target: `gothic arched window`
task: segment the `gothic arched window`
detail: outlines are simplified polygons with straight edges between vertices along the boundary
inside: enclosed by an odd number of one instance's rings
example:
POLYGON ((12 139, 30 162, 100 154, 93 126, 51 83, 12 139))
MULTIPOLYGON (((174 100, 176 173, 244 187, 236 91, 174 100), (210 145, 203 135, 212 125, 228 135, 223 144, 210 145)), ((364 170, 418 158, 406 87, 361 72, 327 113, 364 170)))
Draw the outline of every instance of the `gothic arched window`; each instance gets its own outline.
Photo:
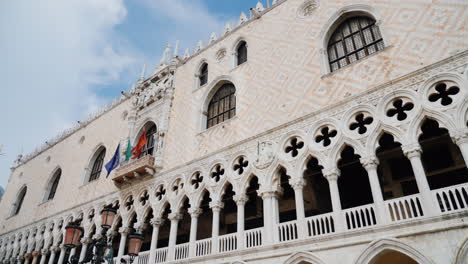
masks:
POLYGON ((207 117, 207 128, 211 127, 227 120, 235 116, 236 112, 236 98, 235 94, 236 90, 234 85, 231 83, 225 83, 219 88, 212 98, 208 106, 207 117))
POLYGON ((106 153, 106 149, 103 147, 98 150, 96 158, 94 160, 91 172, 89 179, 89 182, 93 181, 98 179, 101 173, 104 161, 104 158, 106 153))
POLYGON ((201 86, 205 85, 208 81, 208 65, 207 63, 203 63, 202 67, 200 68, 199 77, 199 86, 201 86))
POLYGON ((237 57, 237 65, 240 65, 246 62, 248 57, 247 43, 244 41, 242 41, 238 46, 236 51, 237 57))
POLYGON ((345 66, 383 49, 384 45, 383 39, 375 20, 371 18, 363 16, 359 16, 346 19, 339 25, 332 35, 328 43, 328 56, 331 72, 335 71, 345 66))
POLYGON ((54 174, 54 175, 51 182, 52 182, 51 186, 50 187, 49 193, 47 197, 47 200, 52 200, 54 197, 60 180, 62 171, 60 170, 62 169, 58 169, 54 174))
POLYGON ((155 135, 157 131, 156 126, 155 124, 151 124, 151 126, 146 130, 146 134, 147 142, 142 151, 139 157, 142 157, 148 155, 152 155, 154 154, 155 142, 155 135))
POLYGON ((17 215, 20 211, 25 198, 25 196, 27 192, 27 188, 26 186, 21 189, 16 201, 13 206, 13 214, 11 215, 17 215))

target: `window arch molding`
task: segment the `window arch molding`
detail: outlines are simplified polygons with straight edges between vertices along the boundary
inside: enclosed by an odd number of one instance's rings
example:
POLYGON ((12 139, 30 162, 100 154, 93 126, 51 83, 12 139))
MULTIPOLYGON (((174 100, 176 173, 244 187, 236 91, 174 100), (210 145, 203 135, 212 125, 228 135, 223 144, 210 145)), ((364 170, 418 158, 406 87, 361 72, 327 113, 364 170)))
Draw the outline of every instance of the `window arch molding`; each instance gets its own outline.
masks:
MULTIPOLYGON (((155 128, 155 132, 153 136, 153 146, 154 148, 153 155, 156 153, 157 149, 157 135, 160 130, 160 128, 155 120, 151 119, 152 118, 148 118, 143 120, 138 127, 138 128, 135 135, 131 140, 132 147, 135 146, 141 136, 143 132, 144 131, 148 132, 148 130, 154 126, 155 128)), ((126 150, 126 145, 124 147, 126 150)))
MULTIPOLYGON (((92 151, 92 155, 89 158, 87 162, 87 167, 85 167, 85 171, 84 175, 85 175, 83 179, 82 184, 86 184, 90 182, 90 178, 94 164, 95 164, 96 160, 103 150, 106 152, 104 155, 104 160, 105 160, 107 153, 107 149, 103 143, 99 143, 92 151)), ((100 172, 101 175, 103 170, 104 164, 106 162, 103 162, 101 169, 101 174, 100 172)))
POLYGON ((212 99, 216 93, 224 84, 231 83, 233 84, 236 90, 236 108, 240 99, 237 96, 239 88, 238 83, 235 79, 230 76, 224 75, 218 77, 214 80, 210 82, 202 97, 202 101, 199 115, 200 116, 199 121, 198 127, 200 132, 207 129, 207 113, 209 105, 212 99))
POLYGON ((24 203, 24 199, 26 198, 27 192, 27 186, 25 185, 23 185, 16 194, 14 202, 11 209, 10 216, 14 216, 18 214, 20 211, 24 203))
MULTIPOLYGON (((43 202, 46 202, 53 199, 49 199, 50 193, 51 195, 52 188, 57 177, 59 177, 59 181, 62 177, 63 171, 60 166, 56 166, 52 171, 47 180, 44 189, 44 193, 43 202)), ((60 183, 60 182, 58 182, 56 187, 55 187, 57 191, 57 188, 60 183)))
POLYGON ((245 62, 248 62, 248 52, 249 46, 247 38, 246 38, 242 36, 240 37, 238 37, 234 43, 231 48, 232 62, 232 67, 235 68, 241 65, 243 64, 238 65, 238 49, 242 43, 244 43, 246 44, 247 52, 247 61, 245 62))
POLYGON ((383 39, 384 48, 391 46, 391 41, 386 32, 384 23, 382 22, 382 18, 379 11, 373 7, 368 5, 362 4, 356 4, 343 7, 336 11, 323 26, 318 38, 319 44, 318 42, 319 51, 321 59, 320 63, 321 72, 323 75, 326 74, 331 73, 331 70, 329 62, 328 49, 328 43, 337 28, 347 19, 356 16, 363 16, 368 17, 374 19, 376 24, 379 28, 383 39))
POLYGON ((195 82, 194 83, 194 90, 203 86, 207 85, 209 81, 209 64, 207 60, 208 59, 203 58, 197 65, 195 69, 194 78, 195 82), (208 67, 207 68, 206 77, 206 82, 204 83, 202 83, 201 79, 202 73, 203 75, 202 71, 204 66, 208 67))

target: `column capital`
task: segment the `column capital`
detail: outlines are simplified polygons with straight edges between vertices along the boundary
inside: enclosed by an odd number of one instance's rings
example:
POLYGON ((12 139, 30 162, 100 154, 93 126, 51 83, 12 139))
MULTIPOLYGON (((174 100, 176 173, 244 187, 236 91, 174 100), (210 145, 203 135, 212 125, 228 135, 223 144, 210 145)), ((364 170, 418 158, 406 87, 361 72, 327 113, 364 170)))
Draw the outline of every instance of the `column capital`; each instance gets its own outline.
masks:
POLYGON ((65 251, 67 248, 64 244, 63 244, 59 246, 60 250, 61 250, 65 251))
POLYGON ((31 259, 32 258, 32 254, 30 253, 26 253, 24 256, 25 259, 31 259))
POLYGON ((44 255, 46 255, 49 251, 49 249, 45 248, 41 250, 41 254, 44 255))
POLYGON ((301 178, 302 179, 295 180, 294 182, 290 183, 291 187, 296 191, 302 191, 305 186, 306 186, 306 182, 305 180, 301 178))
POLYGON ((262 191, 258 190, 257 192, 262 199, 265 200, 263 199, 273 198, 277 198, 280 192, 276 190, 264 190, 262 191))
POLYGON ((202 214, 203 210, 199 208, 190 208, 189 207, 188 212, 191 216, 193 218, 197 218, 202 214))
POLYGON ((372 169, 376 169, 379 164, 379 160, 374 156, 367 156, 369 157, 360 158, 360 161, 363 167, 367 170, 372 169))
POLYGON ((223 207, 224 209, 224 203, 220 201, 213 201, 209 203, 209 205, 213 212, 219 212, 223 207))
POLYGON ((122 227, 119 229, 119 233, 121 233, 123 235, 128 235, 131 231, 129 227, 122 227))
POLYGON ((84 237, 79 241, 83 244, 90 244, 92 242, 91 238, 87 237, 84 237))
POLYGON ((337 181, 340 176, 341 171, 337 168, 333 168, 329 169, 324 169, 323 171, 323 175, 329 182, 332 181, 337 181))
POLYGON ((164 222, 165 221, 161 218, 152 218, 154 219, 150 220, 150 224, 154 227, 158 227, 162 225, 164 222))
POLYGON ((243 194, 235 194, 233 198, 233 199, 239 207, 239 205, 245 205, 247 203, 248 199, 249 199, 247 195, 243 194))
POLYGON ((37 256, 41 255, 41 252, 39 251, 34 251, 31 253, 33 257, 37 257, 37 256))
POLYGON ((60 250, 60 248, 56 246, 53 246, 50 248, 51 252, 56 252, 60 250))
POLYGON ((422 156, 421 155, 422 150, 420 145, 418 144, 420 143, 411 143, 413 144, 403 145, 402 148, 404 155, 408 157, 409 158, 418 157, 422 156))
POLYGON ((468 144, 468 134, 462 131, 455 133, 452 137, 453 142, 459 146, 463 144, 468 144))
POLYGON ((168 219, 171 221, 180 221, 183 217, 183 215, 179 213, 171 213, 168 215, 168 219))

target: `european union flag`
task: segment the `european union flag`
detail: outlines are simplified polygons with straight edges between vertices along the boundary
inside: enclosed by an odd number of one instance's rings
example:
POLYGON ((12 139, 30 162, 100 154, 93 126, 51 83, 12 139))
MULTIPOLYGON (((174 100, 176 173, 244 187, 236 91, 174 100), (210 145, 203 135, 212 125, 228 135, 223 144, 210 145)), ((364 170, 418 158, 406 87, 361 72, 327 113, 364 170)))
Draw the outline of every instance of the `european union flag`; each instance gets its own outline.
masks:
POLYGON ((120 162, 120 144, 119 144, 112 159, 105 165, 105 167, 108 173, 107 176, 108 177, 111 172, 119 166, 120 162))

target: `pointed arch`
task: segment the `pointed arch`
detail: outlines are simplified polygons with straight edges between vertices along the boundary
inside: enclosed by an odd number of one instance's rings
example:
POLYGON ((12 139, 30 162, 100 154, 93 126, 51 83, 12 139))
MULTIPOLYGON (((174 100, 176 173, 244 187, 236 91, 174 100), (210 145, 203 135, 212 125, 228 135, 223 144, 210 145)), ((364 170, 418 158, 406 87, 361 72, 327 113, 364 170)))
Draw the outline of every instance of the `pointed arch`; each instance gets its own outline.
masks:
POLYGON ((410 143, 411 142, 417 142, 419 137, 422 133, 421 127, 427 119, 431 119, 437 121, 440 126, 448 130, 452 134, 454 133, 456 126, 452 121, 453 119, 451 117, 439 112, 424 109, 413 119, 409 126, 408 133, 410 143))
POLYGON ((158 127, 155 121, 148 119, 143 124, 139 129, 137 134, 135 138, 133 140, 135 146, 141 137, 143 133, 146 133, 146 143, 144 147, 142 149, 140 154, 138 158, 148 155, 153 155, 156 151, 156 143, 158 134, 158 127))
POLYGON ((466 264, 466 262, 468 259, 468 238, 467 238, 460 247, 460 249, 457 254, 456 259, 454 264, 466 264))
POLYGON ((45 187, 44 197, 43 199, 44 203, 46 201, 53 200, 55 196, 62 174, 62 170, 60 166, 57 166, 52 172, 47 183, 45 187))
POLYGON ((419 264, 435 264, 434 262, 422 254, 417 250, 411 246, 399 240, 391 238, 387 238, 385 239, 381 239, 370 243, 366 249, 360 255, 355 262, 355 264, 365 264, 372 263, 371 261, 380 254, 386 251, 396 251, 405 255, 413 259, 419 264))
MULTIPOLYGON (((330 157, 329 161, 333 167, 338 163, 341 158, 341 154, 343 150, 347 147, 350 147, 354 149, 355 153, 356 154, 361 156, 366 156, 366 154, 365 150, 358 141, 348 138, 344 138, 346 139, 340 140, 333 146, 330 157)), ((327 164, 323 164, 324 167, 328 167, 327 164)))
POLYGON ((405 145, 409 143, 405 137, 404 133, 399 129, 396 127, 388 125, 384 123, 379 123, 376 128, 371 133, 368 137, 367 141, 366 142, 366 152, 370 154, 371 156, 376 151, 379 145, 379 139, 386 133, 392 135, 395 139, 397 141, 404 145, 405 145))
POLYGON ((304 262, 309 262, 312 264, 326 264, 322 260, 315 256, 310 253, 306 252, 298 252, 293 254, 283 263, 286 264, 301 264, 304 262))
POLYGON ((20 211, 24 203, 25 198, 27 193, 27 186, 25 185, 23 185, 19 190, 15 199, 15 201, 12 206, 11 213, 10 215, 12 216, 17 215, 20 211))
POLYGON ((83 184, 99 179, 101 175, 104 165, 104 161, 106 154, 106 147, 102 143, 97 145, 93 151, 88 161, 88 165, 86 169, 85 178, 84 176, 83 184))

